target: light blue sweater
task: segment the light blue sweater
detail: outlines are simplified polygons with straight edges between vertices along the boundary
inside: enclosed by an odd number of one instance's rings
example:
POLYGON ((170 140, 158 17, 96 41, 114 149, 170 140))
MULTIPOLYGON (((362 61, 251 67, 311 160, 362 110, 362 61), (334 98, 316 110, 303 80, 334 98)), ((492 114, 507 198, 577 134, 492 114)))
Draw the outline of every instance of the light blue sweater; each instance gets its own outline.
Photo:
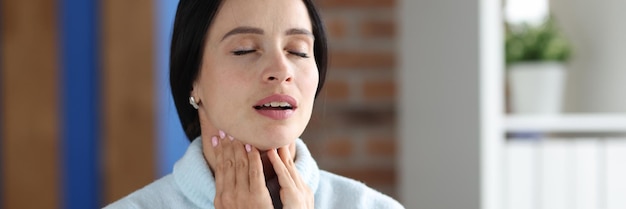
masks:
MULTIPOLYGON (((158 180, 105 207, 107 209, 128 208, 157 209, 162 208, 190 209, 194 208, 214 209, 213 203, 216 191, 214 178, 203 156, 201 139, 196 139, 189 146, 185 154, 174 166, 173 173, 158 180)), ((314 192, 315 208, 324 209, 372 208, 399 209, 404 207, 395 200, 383 194, 368 187, 363 183, 327 172, 319 169, 306 146, 299 138, 296 142, 296 166, 302 178, 314 192)))

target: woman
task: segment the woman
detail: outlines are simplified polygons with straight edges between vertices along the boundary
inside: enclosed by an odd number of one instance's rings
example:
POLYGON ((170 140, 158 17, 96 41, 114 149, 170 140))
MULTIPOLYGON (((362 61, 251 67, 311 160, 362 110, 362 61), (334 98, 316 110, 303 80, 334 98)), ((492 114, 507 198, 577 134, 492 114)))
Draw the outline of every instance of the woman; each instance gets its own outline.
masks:
POLYGON ((314 99, 322 87, 326 71, 326 40, 319 16, 311 0, 266 0, 262 1, 238 0, 180 0, 174 25, 171 53, 170 81, 174 99, 183 126, 187 136, 192 142, 184 156, 176 163, 172 173, 112 204, 108 208, 403 208, 398 202, 356 181, 320 170, 302 141, 298 138, 303 132, 311 116, 314 99))

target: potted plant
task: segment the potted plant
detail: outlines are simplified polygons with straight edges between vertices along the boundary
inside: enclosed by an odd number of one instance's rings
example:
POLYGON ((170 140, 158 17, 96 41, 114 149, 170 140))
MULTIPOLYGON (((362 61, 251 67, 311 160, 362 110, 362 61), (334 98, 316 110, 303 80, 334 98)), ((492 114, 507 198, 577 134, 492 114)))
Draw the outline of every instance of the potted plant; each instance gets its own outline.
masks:
POLYGON ((565 80, 565 64, 571 56, 571 47, 567 40, 563 37, 555 24, 554 18, 548 18, 543 24, 539 25, 522 24, 514 25, 506 24, 506 29, 505 48, 509 87, 510 87, 510 108, 514 114, 553 114, 561 112, 565 80))

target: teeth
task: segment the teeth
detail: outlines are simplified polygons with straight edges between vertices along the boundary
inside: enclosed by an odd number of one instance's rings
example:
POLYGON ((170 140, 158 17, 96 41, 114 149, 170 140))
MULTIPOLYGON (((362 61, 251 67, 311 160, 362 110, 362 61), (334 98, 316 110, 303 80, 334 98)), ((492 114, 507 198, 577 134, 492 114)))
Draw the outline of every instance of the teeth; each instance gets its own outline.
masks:
POLYGON ((280 102, 279 105, 281 107, 291 107, 291 105, 289 103, 285 102, 280 102))
POLYGON ((291 107, 291 105, 289 103, 285 102, 269 102, 271 103, 266 103, 261 106, 268 107, 291 107))

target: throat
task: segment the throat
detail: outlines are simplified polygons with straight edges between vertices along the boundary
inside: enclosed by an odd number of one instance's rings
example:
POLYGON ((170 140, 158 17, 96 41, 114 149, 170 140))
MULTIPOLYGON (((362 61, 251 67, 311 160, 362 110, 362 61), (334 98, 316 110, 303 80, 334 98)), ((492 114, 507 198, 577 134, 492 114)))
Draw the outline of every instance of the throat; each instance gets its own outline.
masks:
POLYGON ((281 188, 277 177, 275 175, 273 178, 269 179, 266 180, 266 186, 268 189, 270 196, 272 200, 272 203, 275 209, 281 209, 282 207, 282 201, 280 197, 280 190, 281 188))
POLYGON ((265 152, 261 154, 264 175, 265 177, 266 186, 270 194, 271 200, 272 198, 272 203, 275 209, 281 209, 283 208, 282 201, 280 198, 280 190, 281 188, 279 183, 278 178, 268 157, 266 152, 265 152))
POLYGON ((271 179, 276 178, 276 176, 277 176, 271 163, 267 155, 267 152, 263 152, 262 154, 261 152, 261 158, 263 167, 263 171, 265 178, 266 182, 271 179))

